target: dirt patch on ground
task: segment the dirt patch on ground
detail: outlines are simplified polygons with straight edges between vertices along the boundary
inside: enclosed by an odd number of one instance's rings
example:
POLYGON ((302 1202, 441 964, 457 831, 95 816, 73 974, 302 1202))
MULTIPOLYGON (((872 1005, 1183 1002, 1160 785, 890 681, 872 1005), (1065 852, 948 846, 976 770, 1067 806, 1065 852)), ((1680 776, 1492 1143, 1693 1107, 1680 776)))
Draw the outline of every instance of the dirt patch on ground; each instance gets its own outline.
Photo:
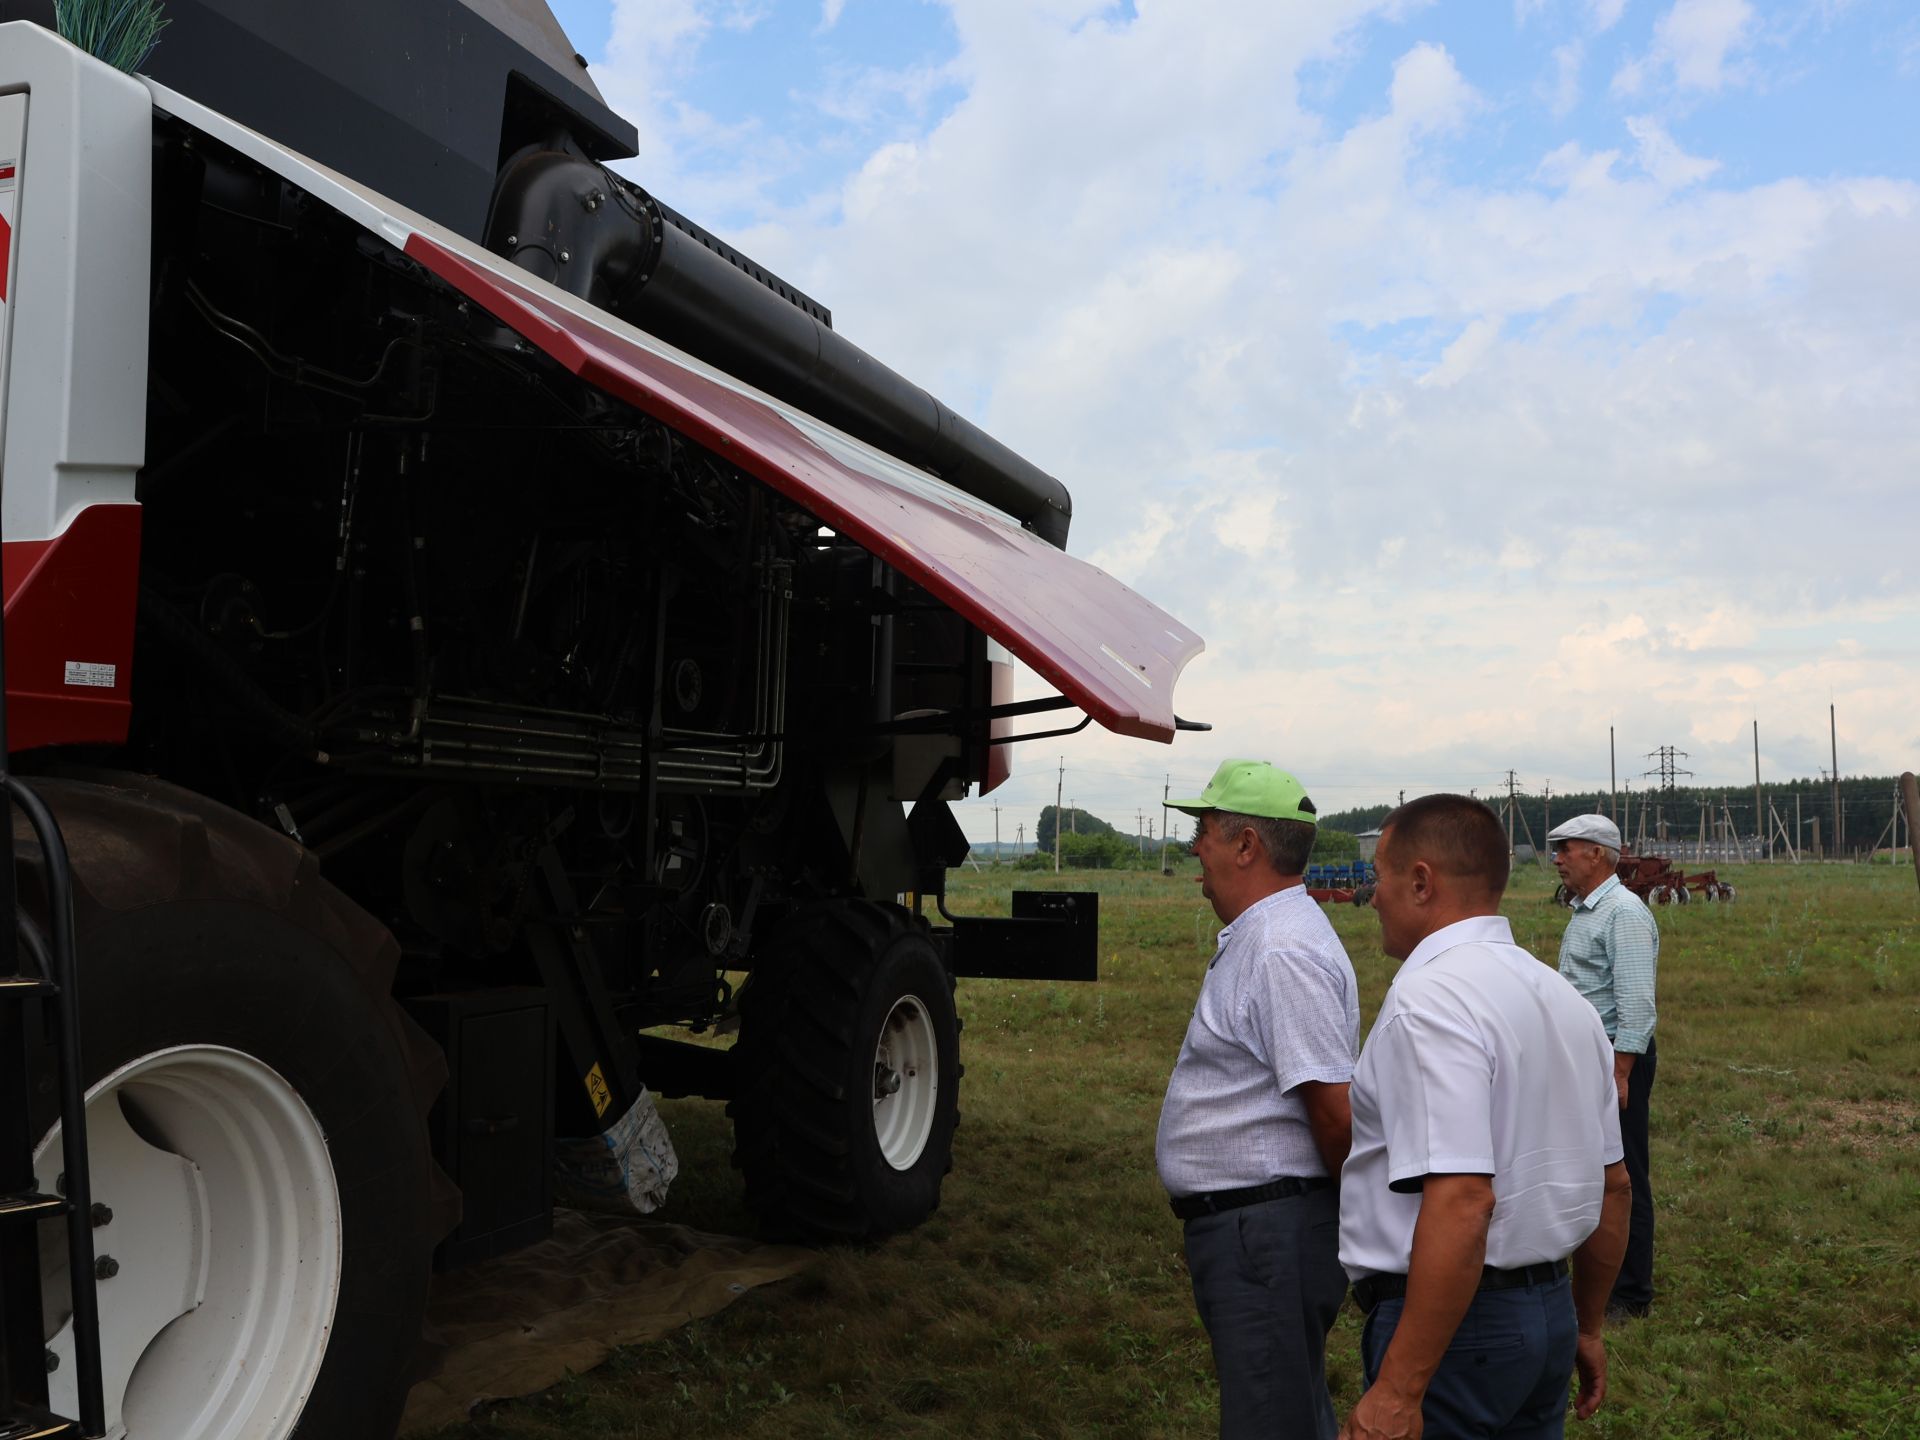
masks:
POLYGON ((1835 1100, 1824 1102, 1816 1111, 1816 1126, 1809 1126, 1808 1139, 1819 1134, 1846 1140, 1870 1156, 1920 1149, 1920 1108, 1908 1101, 1879 1099, 1875 1100, 1835 1100), (1829 1124, 1824 1117, 1830 1112, 1832 1118, 1829 1124))

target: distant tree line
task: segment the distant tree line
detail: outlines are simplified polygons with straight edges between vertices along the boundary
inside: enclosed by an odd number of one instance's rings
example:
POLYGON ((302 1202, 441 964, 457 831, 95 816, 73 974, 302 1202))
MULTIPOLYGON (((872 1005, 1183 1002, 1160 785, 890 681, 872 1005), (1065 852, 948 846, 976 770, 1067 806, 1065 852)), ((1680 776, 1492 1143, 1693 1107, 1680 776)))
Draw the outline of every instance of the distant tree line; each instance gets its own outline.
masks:
MULTIPOLYGON (((1618 817, 1630 843, 1640 831, 1643 806, 1648 806, 1645 828, 1650 847, 1659 820, 1665 818, 1669 845, 1697 836, 1702 805, 1710 806, 1708 833, 1715 836, 1723 802, 1741 839, 1757 834, 1751 782, 1746 787, 1678 786, 1666 792, 1636 784, 1618 794, 1618 817)), ((1839 785, 1844 830, 1841 849, 1846 852, 1874 845, 1887 830, 1896 805, 1897 776, 1842 777, 1839 785)), ((1523 842, 1529 830, 1537 844, 1544 845, 1549 819, 1556 825, 1579 813, 1612 813, 1606 792, 1516 795, 1515 835, 1523 842)), ((1796 796, 1802 821, 1819 820, 1823 849, 1836 854, 1832 828, 1832 785, 1823 778, 1763 784, 1763 806, 1769 802, 1792 834, 1796 796)), ((1384 804, 1351 809, 1322 817, 1322 827, 1357 833, 1377 828, 1394 806, 1384 804)), ((1481 790, 1478 795, 1498 810, 1507 802, 1504 790, 1481 790)), ((1812 826, 1807 823, 1795 846, 1810 844, 1812 826)), ((1760 824, 1769 825, 1763 810, 1760 824)))
MULTIPOLYGON (((1162 851, 1162 840, 1142 835, 1125 835, 1109 822, 1082 808, 1044 806, 1036 826, 1036 850, 1020 857, 1017 863, 1024 869, 1052 869, 1055 831, 1063 820, 1066 828, 1059 836, 1061 868, 1096 869, 1159 868, 1162 851)), ((1312 856, 1314 863, 1328 863, 1357 858, 1359 846, 1354 834, 1321 825, 1312 856)), ((1188 853, 1188 841, 1179 841, 1168 847, 1169 860, 1188 853)))

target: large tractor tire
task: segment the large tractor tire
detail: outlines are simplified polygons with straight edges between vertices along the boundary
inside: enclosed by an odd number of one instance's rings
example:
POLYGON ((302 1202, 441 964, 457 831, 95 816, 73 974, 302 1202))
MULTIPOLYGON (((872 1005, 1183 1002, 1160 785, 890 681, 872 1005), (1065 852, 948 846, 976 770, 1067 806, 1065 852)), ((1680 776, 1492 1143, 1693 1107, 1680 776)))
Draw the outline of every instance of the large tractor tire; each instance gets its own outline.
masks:
POLYGON ((919 921, 897 906, 837 900, 799 911, 758 960, 740 999, 741 1035, 736 1049, 735 1164, 744 1174, 748 1200, 769 1235, 817 1241, 870 1239, 916 1227, 937 1208, 944 1176, 951 1168, 960 1075, 953 980, 919 921))
MULTIPOLYGON (((380 1440, 393 1434, 415 1369, 434 1244, 457 1217, 458 1197, 432 1161, 424 1116, 445 1080, 445 1058, 390 999, 397 947, 387 930, 320 878, 314 857, 292 841, 194 795, 155 781, 43 782, 39 788, 60 821, 73 863, 91 1181, 109 1435, 204 1440, 380 1440)), ((74 1369, 63 1225, 44 1227, 41 1260, 55 1408, 74 1413, 74 1369)), ((50 1077, 36 1096, 37 1178, 43 1191, 60 1183, 60 1126, 50 1077)), ((28 911, 45 913, 37 847, 16 834, 28 911)))

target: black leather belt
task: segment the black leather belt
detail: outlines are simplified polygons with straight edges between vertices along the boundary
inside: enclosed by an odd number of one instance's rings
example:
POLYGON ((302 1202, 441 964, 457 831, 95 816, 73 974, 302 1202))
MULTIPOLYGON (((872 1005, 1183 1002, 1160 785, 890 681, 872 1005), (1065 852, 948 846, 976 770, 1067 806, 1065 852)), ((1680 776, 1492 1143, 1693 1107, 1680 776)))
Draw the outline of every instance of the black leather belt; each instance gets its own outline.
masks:
POLYGON ((1176 1218, 1188 1220, 1268 1201, 1293 1197, 1332 1185, 1331 1178, 1324 1177, 1285 1177, 1258 1186, 1170 1198, 1170 1206, 1176 1218))
MULTIPOLYGON (((1512 1269, 1484 1268, 1477 1288, 1480 1292, 1505 1290, 1552 1283, 1569 1273, 1565 1259, 1512 1269)), ((1376 1274, 1355 1282, 1352 1289, 1355 1302, 1364 1315, 1384 1301, 1405 1297, 1409 1277, 1403 1274, 1376 1274)))

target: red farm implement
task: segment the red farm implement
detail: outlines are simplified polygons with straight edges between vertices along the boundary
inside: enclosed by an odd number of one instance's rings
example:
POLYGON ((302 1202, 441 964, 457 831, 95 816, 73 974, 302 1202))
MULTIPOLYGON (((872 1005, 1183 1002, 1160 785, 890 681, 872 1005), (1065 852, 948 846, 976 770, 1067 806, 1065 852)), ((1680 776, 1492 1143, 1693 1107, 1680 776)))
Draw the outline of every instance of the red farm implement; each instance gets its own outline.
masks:
MULTIPOLYGON (((1688 875, 1669 859, 1661 856, 1622 856, 1615 870, 1622 884, 1649 905, 1686 904, 1698 899, 1710 902, 1730 902, 1737 897, 1733 884, 1720 881, 1713 869, 1688 875)), ((1556 888, 1554 902, 1571 907, 1575 897, 1566 885, 1556 888)))

